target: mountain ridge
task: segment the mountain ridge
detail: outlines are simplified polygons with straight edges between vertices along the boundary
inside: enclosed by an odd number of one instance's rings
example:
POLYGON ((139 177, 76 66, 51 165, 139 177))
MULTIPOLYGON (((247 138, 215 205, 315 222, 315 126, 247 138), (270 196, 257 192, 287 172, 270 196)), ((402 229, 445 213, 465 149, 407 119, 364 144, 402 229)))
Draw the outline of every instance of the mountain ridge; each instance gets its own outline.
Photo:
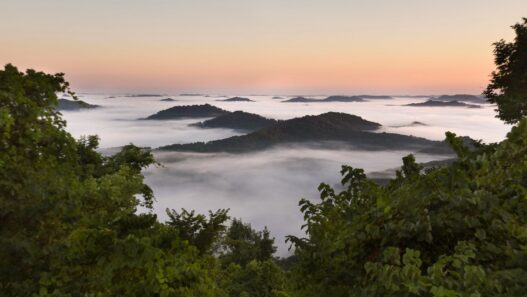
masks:
POLYGON ((146 120, 166 120, 188 118, 198 118, 215 117, 229 113, 231 113, 228 111, 209 104, 203 104, 201 105, 182 105, 174 106, 170 108, 162 110, 143 119, 146 120))
POLYGON ((289 144, 315 142, 321 144, 328 142, 340 142, 363 149, 382 150, 407 149, 419 150, 424 148, 440 146, 440 142, 417 137, 385 132, 377 133, 372 131, 376 131, 382 126, 377 123, 368 121, 358 116, 343 113, 329 112, 319 115, 301 117, 279 122, 274 125, 245 135, 235 136, 215 141, 180 144, 176 144, 159 147, 158 150, 169 151, 242 153, 266 149, 281 144, 289 144))
POLYGON ((93 105, 81 100, 72 100, 61 98, 62 99, 58 99, 58 101, 57 110, 62 111, 77 111, 83 109, 91 109, 101 107, 98 105, 93 105))
POLYGON ((229 113, 216 117, 212 119, 189 125, 194 126, 202 128, 227 128, 244 131, 248 131, 250 132, 269 127, 279 122, 273 119, 266 118, 256 114, 239 111, 235 111, 230 113, 229 113))

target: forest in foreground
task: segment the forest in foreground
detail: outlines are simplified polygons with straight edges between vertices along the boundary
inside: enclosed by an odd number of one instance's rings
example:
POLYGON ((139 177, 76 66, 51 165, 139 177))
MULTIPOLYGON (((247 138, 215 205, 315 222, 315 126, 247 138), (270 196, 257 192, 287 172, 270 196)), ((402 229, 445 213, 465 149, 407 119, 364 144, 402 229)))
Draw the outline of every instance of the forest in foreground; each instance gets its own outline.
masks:
POLYGON ((269 230, 254 230, 249 224, 229 217, 228 209, 214 210, 205 215, 188 210, 167 210, 170 220, 161 223, 153 213, 137 213, 138 207, 152 208, 155 201, 152 190, 143 182, 142 169, 157 164, 152 153, 130 144, 113 156, 104 156, 97 151, 98 136, 75 139, 65 130, 65 123, 57 109, 57 92, 71 92, 63 74, 48 74, 31 70, 23 72, 8 64, 0 73, 0 296, 318 296, 525 296, 527 289, 527 118, 527 19, 513 26, 516 40, 495 42, 496 69, 484 94, 488 101, 497 105, 497 117, 511 125, 511 130, 503 142, 491 144, 477 142, 467 145, 461 138, 447 131, 446 140, 458 157, 453 164, 423 170, 412 155, 406 156, 395 178, 383 187, 369 180, 361 169, 341 166, 343 192, 321 183, 319 201, 300 200, 299 207, 304 216, 305 237, 287 237, 294 255, 285 259, 274 258, 274 241, 269 230))

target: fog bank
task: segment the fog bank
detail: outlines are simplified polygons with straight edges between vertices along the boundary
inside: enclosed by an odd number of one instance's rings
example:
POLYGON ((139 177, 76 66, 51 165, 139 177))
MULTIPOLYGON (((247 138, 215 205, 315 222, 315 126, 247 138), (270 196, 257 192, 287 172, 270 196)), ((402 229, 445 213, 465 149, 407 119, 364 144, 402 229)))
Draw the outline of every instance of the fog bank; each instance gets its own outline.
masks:
MULTIPOLYGON (((400 159, 410 151, 379 151, 319 150, 321 149, 281 147, 257 153, 237 155, 225 154, 208 154, 169 152, 156 153, 156 159, 162 163, 163 167, 149 168, 145 173, 147 183, 154 189, 157 200, 155 204, 155 211, 161 219, 166 219, 165 208, 179 208, 194 209, 201 213, 221 208, 230 208, 230 215, 244 220, 259 229, 267 226, 275 237, 279 248, 278 255, 288 255, 287 247, 284 243, 284 237, 290 234, 301 235, 300 227, 303 222, 298 206, 299 198, 318 199, 317 187, 322 181, 332 185, 340 183, 340 169, 343 164, 364 168, 367 172, 382 171, 383 169, 399 167, 402 163, 400 159)), ((420 154, 416 157, 420 163, 447 157, 420 154)))

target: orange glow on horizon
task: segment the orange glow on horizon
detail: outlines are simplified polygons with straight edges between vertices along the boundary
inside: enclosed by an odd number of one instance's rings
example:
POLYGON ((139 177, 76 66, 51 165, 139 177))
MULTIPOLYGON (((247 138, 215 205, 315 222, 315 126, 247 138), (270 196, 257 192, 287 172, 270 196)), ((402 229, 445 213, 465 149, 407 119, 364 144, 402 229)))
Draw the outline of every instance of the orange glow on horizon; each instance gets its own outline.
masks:
POLYGON ((151 5, 133 1, 128 3, 129 15, 119 14, 121 7, 108 2, 96 1, 84 4, 83 11, 78 10, 78 4, 61 0, 52 0, 47 4, 30 11, 24 10, 23 4, 0 4, 6 16, 0 23, 0 28, 4 41, 0 50, 0 64, 12 63, 21 69, 30 68, 51 72, 64 72, 74 88, 83 91, 172 91, 201 90, 205 92, 264 92, 287 93, 333 92, 408 93, 468 92, 480 93, 487 83, 493 67, 492 42, 513 36, 509 26, 520 20, 521 7, 527 9, 527 2, 513 0, 507 8, 492 1, 479 1, 477 7, 465 3, 454 6, 444 3, 436 3, 394 6, 387 2, 385 11, 359 1, 340 2, 334 5, 293 0, 287 3, 273 0, 259 4, 229 0, 224 3, 167 3, 151 5), (60 8, 64 14, 46 14, 44 10, 60 8), (466 15, 460 6, 473 7, 473 15, 466 15))

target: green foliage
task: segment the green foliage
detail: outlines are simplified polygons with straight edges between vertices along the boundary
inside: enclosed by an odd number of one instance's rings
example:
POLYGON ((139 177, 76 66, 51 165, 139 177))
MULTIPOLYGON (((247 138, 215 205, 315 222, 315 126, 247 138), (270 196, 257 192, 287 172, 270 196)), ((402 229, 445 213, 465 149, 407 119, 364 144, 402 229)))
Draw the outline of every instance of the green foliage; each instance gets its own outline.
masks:
POLYGON ((270 260, 262 261, 253 260, 243 266, 232 263, 224 270, 226 277, 221 287, 225 287, 229 295, 233 297, 243 296, 260 297, 285 297, 289 296, 287 292, 286 275, 283 271, 277 264, 270 260))
POLYGON ((218 240, 221 235, 226 228, 225 222, 229 219, 227 214, 228 210, 222 209, 215 212, 209 211, 209 216, 208 220, 204 215, 198 214, 197 216, 194 211, 188 211, 183 208, 180 214, 174 210, 166 210, 170 220, 167 224, 173 227, 176 231, 181 239, 185 240, 197 248, 202 254, 213 252, 214 245, 218 240))
POLYGON ((404 164, 396 179, 385 187, 378 186, 366 178, 362 170, 344 166, 342 171, 345 190, 339 193, 324 183, 320 186, 321 200, 318 204, 304 199, 299 203, 305 219, 306 238, 288 237, 289 241, 295 246, 298 259, 293 275, 299 296, 523 296, 527 289, 527 171, 527 120, 522 120, 508 135, 506 140, 496 145, 484 146, 478 142, 474 148, 465 147, 462 139, 447 133, 447 139, 460 158, 452 165, 423 172, 411 155, 403 159, 404 164))
POLYGON ((65 124, 56 110, 57 100, 55 93, 69 91, 62 74, 50 75, 30 70, 22 74, 14 66, 8 65, 0 73, 0 292, 6 296, 212 296, 221 291, 215 284, 218 264, 214 257, 201 257, 196 248, 182 241, 174 228, 159 223, 153 214, 136 214, 137 205, 151 207, 153 200, 152 191, 144 184, 141 169, 154 163, 152 154, 132 145, 124 147, 121 152, 111 157, 104 157, 97 152, 98 138, 93 136, 74 140, 64 129, 65 124))
POLYGON ((275 250, 268 231, 257 232, 237 219, 226 233, 227 209, 210 212, 208 217, 184 210, 180 213, 168 210, 170 221, 162 225, 152 213, 140 214, 136 212, 138 206, 151 208, 154 201, 153 191, 143 183, 141 170, 156 163, 150 152, 132 145, 125 146, 115 155, 106 158, 96 151, 99 141, 95 135, 74 140, 64 129, 65 123, 56 109, 57 99, 55 93, 69 91, 62 74, 50 75, 30 70, 23 74, 8 64, 0 74, 0 290, 2 296, 201 296, 284 296, 284 274, 271 257, 275 250), (221 263, 214 255, 216 246, 223 252, 221 263))
POLYGON ((239 264, 243 267, 253 260, 263 261, 270 260, 276 249, 274 245, 274 238, 270 238, 270 233, 265 227, 263 231, 258 232, 253 229, 250 224, 247 224, 238 219, 233 219, 222 241, 221 253, 220 257, 225 266, 231 263, 239 264))
POLYGON ((514 42, 508 42, 501 40, 494 44, 495 63, 497 67, 496 71, 492 72, 492 76, 491 81, 484 93, 489 102, 497 104, 498 117, 507 123, 516 123, 527 115, 527 18, 523 18, 523 23, 518 23, 513 26, 516 36, 514 42))

